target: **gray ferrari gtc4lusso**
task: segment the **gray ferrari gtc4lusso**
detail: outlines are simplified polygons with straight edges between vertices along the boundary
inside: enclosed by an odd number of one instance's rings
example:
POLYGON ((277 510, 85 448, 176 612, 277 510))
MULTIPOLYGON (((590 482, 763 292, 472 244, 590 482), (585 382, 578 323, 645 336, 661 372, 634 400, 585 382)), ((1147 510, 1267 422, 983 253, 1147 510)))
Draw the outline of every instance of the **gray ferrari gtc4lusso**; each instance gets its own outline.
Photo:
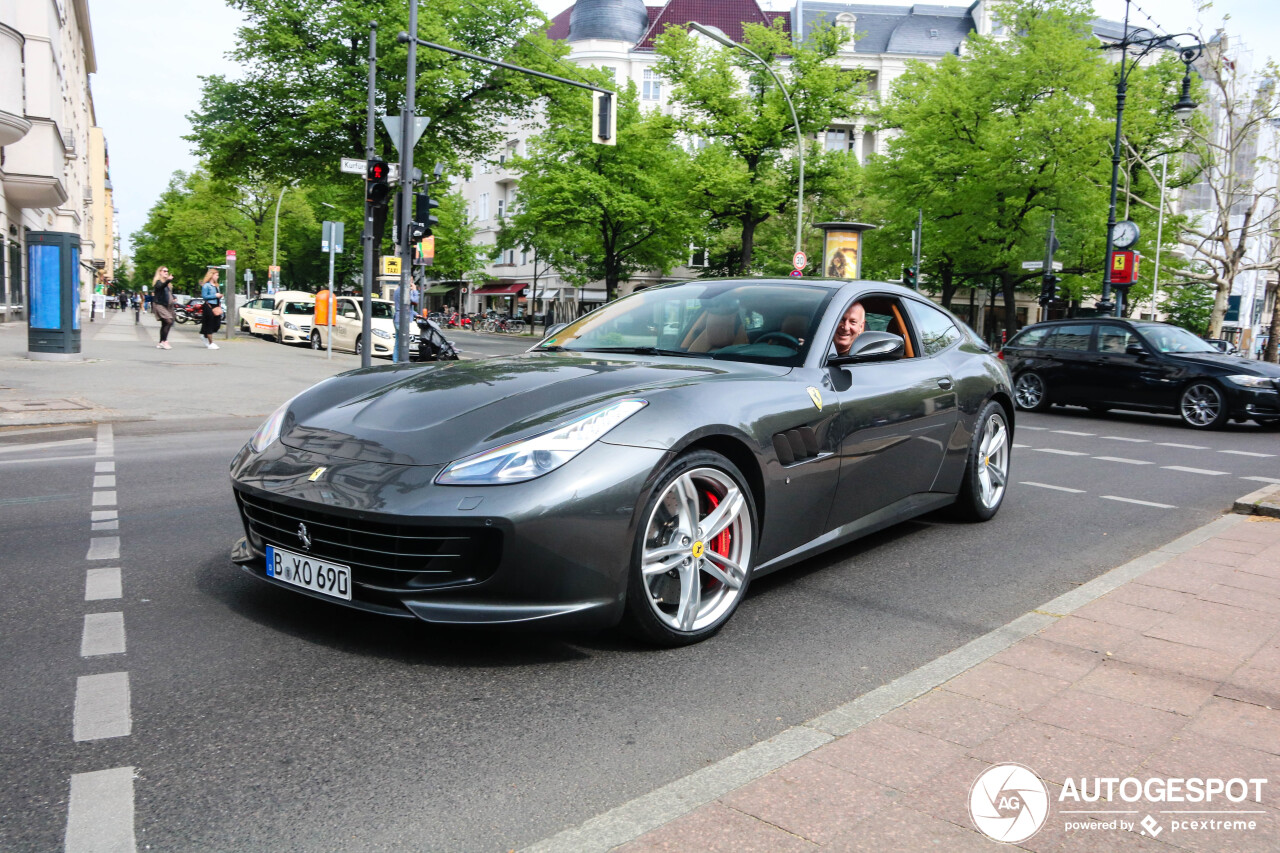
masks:
POLYGON ((623 625, 647 641, 671 646, 699 641, 719 630, 740 604, 752 579, 897 522, 949 505, 971 521, 991 519, 1004 499, 1015 410, 1008 369, 963 323, 911 290, 873 281, 697 280, 650 288, 614 302, 553 333, 526 353, 486 360, 386 366, 353 371, 321 382, 278 408, 231 463, 231 476, 246 535, 234 548, 232 560, 252 575, 284 588, 371 612, 449 624, 623 625), (866 312, 866 329, 843 356, 832 345, 837 323, 856 301, 866 312))

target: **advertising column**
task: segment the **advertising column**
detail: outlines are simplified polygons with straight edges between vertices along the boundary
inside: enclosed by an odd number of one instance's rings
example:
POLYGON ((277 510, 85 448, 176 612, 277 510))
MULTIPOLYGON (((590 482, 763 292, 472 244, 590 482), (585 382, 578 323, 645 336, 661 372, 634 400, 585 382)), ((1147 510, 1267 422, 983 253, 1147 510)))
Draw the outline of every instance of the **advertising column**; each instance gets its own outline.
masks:
POLYGON ((73 360, 80 358, 81 342, 78 278, 80 239, 78 234, 61 232, 28 232, 27 237, 28 269, 28 357, 37 360, 73 360))

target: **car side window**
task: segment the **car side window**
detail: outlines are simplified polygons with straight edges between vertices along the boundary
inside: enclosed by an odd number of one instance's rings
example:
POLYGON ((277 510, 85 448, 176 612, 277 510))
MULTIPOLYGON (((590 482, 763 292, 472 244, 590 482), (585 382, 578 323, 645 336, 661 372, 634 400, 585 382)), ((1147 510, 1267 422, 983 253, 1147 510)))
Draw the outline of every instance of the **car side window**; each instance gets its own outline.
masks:
POLYGON ((934 307, 912 300, 906 300, 909 314, 919 336, 923 355, 927 357, 943 351, 960 340, 962 336, 951 317, 934 307))
POLYGON ((1116 325, 1100 325, 1097 332, 1096 351, 1101 353, 1124 354, 1128 345, 1141 343, 1135 333, 1124 327, 1116 325))
POLYGON ((1077 325, 1065 325, 1057 327, 1043 346, 1061 350, 1088 351, 1090 339, 1093 326, 1089 324, 1079 324, 1077 325))
POLYGON ((355 305, 351 302, 343 300, 340 310, 340 316, 347 318, 355 318, 358 316, 356 310, 355 305))
POLYGON ((264 298, 259 300, 259 307, 266 310, 272 310, 275 306, 275 298, 264 298))
POLYGON ((1045 340, 1048 334, 1051 330, 1051 327, 1034 328, 1027 329, 1017 335, 1006 345, 1010 347, 1021 347, 1032 348, 1040 346, 1045 340))

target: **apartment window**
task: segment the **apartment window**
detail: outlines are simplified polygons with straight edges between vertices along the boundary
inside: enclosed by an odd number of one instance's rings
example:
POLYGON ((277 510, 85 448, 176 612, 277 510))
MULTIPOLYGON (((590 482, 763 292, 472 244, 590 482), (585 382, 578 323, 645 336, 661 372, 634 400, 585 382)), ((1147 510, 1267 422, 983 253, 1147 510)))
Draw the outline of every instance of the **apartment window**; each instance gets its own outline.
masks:
POLYGON ((503 219, 505 210, 505 199, 497 199, 497 217, 499 220, 503 219))
POLYGON ((515 262, 515 253, 514 249, 510 249, 507 253, 507 264, 514 266, 515 262))
POLYGON ((659 100, 661 97, 661 78, 651 69, 645 69, 643 73, 643 80, 642 97, 646 100, 659 100))
POLYGON ((486 221, 490 218, 489 201, 489 193, 482 193, 478 195, 477 214, 478 221, 486 221))
POLYGON ((826 150, 831 151, 847 151, 849 144, 849 135, 847 130, 843 129, 829 129, 826 133, 826 150))
POLYGON ((705 246, 690 245, 690 258, 688 264, 689 267, 706 267, 708 264, 707 250, 705 246))
POLYGON ((526 265, 528 262, 528 250, 522 250, 521 255, 521 265, 526 265))

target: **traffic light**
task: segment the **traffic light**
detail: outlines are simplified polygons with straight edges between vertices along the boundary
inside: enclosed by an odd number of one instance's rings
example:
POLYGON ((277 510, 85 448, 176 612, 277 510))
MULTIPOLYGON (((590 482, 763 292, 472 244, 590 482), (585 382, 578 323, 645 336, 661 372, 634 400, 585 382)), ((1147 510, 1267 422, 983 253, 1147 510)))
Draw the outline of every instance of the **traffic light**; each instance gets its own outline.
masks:
POLYGON ((1049 274, 1042 276, 1042 287, 1038 303, 1042 306, 1049 306, 1056 298, 1056 286, 1059 281, 1059 277, 1049 274))
POLYGON ((613 102, 613 93, 607 92, 593 91, 592 141, 599 144, 616 145, 616 113, 613 102))
POLYGON ((432 211, 440 205, 438 201, 431 199, 427 193, 417 193, 415 197, 414 213, 412 219, 407 226, 408 243, 416 243, 424 238, 432 235, 433 229, 438 223, 438 218, 432 211))
POLYGON ((917 270, 913 267, 904 267, 903 272, 903 282, 904 286, 916 289, 918 284, 917 277, 917 270))
POLYGON ((386 205, 391 189, 389 182, 389 168, 386 161, 375 158, 367 161, 366 184, 366 200, 373 205, 386 205))

